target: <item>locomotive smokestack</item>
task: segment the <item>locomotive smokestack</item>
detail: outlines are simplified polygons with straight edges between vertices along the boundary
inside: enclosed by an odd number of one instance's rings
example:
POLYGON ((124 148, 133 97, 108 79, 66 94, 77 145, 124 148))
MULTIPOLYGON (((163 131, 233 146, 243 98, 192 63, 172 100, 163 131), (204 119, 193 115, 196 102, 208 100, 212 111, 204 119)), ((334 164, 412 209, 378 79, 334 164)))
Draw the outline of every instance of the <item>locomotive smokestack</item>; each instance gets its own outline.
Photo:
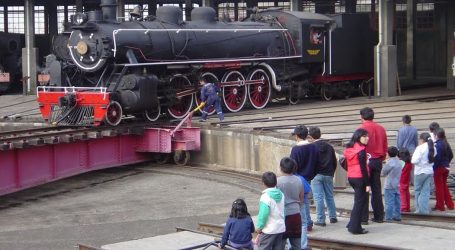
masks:
POLYGON ((116 21, 117 17, 117 7, 116 0, 101 0, 101 2, 100 6, 102 10, 103 16, 103 20, 106 21, 116 21))

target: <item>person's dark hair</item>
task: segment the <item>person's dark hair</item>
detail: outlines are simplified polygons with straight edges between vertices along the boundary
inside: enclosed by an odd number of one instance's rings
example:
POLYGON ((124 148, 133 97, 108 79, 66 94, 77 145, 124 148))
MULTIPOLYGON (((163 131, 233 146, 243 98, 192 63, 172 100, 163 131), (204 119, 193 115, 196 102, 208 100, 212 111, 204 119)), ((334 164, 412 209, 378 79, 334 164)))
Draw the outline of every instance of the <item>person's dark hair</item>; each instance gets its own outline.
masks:
POLYGON ((440 128, 439 124, 436 122, 432 122, 431 124, 430 122, 429 128, 430 132, 434 132, 436 129, 440 128))
POLYGON ((230 217, 233 218, 241 219, 251 215, 248 212, 247 206, 244 200, 239 198, 240 199, 237 199, 233 202, 231 210, 230 217))
POLYGON ((419 138, 423 140, 423 141, 428 143, 428 151, 429 149, 428 158, 429 163, 433 163, 434 161, 434 157, 435 153, 434 148, 434 143, 432 139, 431 138, 430 134, 426 132, 422 132, 424 133, 421 133, 419 138))
POLYGON ((275 174, 276 173, 270 172, 264 172, 262 176, 262 181, 266 187, 271 188, 276 186, 277 184, 277 178, 275 174))
POLYGON ((285 157, 281 159, 280 164, 280 168, 283 173, 290 174, 294 173, 296 171, 297 165, 296 161, 289 157, 285 157))
POLYGON ((204 77, 200 76, 198 79, 199 82, 207 82, 207 81, 204 77))
POLYGON ((300 139, 305 140, 307 138, 308 134, 308 130, 306 126, 304 125, 298 125, 298 127, 297 125, 292 133, 292 135, 297 135, 300 139))
POLYGON ((407 115, 404 115, 402 118, 402 122, 405 124, 410 124, 411 122, 411 116, 407 115))
POLYGON ((401 160, 407 163, 410 163, 411 161, 411 156, 409 150, 406 148, 401 148, 399 151, 398 155, 400 159, 401 160))
POLYGON ((353 147, 355 143, 360 143, 360 138, 364 136, 368 135, 368 133, 365 129, 359 128, 354 132, 352 137, 351 138, 351 139, 346 145, 347 148, 353 147))
POLYGON ((321 136, 321 132, 319 128, 320 127, 310 127, 309 130, 308 134, 314 139, 319 139, 321 136))
POLYGON ((435 134, 437 139, 442 142, 442 146, 444 151, 447 152, 447 150, 451 150, 450 144, 448 142, 446 138, 445 131, 443 128, 438 128, 434 131, 434 135, 435 134))
POLYGON ((387 150, 389 157, 396 157, 398 155, 398 151, 397 147, 393 146, 389 146, 391 147, 388 147, 388 152, 387 150))
POLYGON ((374 118, 374 113, 373 109, 369 107, 365 107, 360 110, 360 114, 362 118, 362 119, 367 120, 373 120, 374 118))

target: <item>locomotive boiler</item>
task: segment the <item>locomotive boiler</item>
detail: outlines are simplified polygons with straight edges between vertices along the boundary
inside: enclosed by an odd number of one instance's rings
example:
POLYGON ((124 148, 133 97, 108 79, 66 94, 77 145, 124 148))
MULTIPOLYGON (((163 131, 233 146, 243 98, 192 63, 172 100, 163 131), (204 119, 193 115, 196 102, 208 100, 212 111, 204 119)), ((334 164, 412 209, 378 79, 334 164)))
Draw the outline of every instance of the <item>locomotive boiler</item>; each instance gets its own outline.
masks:
POLYGON ((158 8, 156 16, 143 17, 137 13, 128 21, 117 21, 115 0, 101 0, 101 10, 74 15, 69 38, 56 40, 67 42, 68 55, 60 56, 67 58, 65 63, 72 65, 76 68, 74 74, 84 75, 81 81, 63 81, 55 87, 39 87, 38 98, 44 118, 55 124, 84 125, 98 125, 103 121, 111 125, 117 125, 123 115, 144 115, 147 120, 154 121, 164 113, 176 118, 184 118, 192 108, 193 104, 199 102, 197 80, 201 76, 219 85, 224 106, 229 111, 236 112, 242 109, 247 102, 257 109, 263 109, 273 97, 297 97, 304 94, 304 86, 312 75, 322 72, 326 53, 326 37, 334 25, 334 20, 323 15, 275 10, 256 13, 244 22, 216 21, 216 13, 212 8, 202 7, 193 9, 190 21, 183 21, 183 13, 178 7, 166 6, 158 8))

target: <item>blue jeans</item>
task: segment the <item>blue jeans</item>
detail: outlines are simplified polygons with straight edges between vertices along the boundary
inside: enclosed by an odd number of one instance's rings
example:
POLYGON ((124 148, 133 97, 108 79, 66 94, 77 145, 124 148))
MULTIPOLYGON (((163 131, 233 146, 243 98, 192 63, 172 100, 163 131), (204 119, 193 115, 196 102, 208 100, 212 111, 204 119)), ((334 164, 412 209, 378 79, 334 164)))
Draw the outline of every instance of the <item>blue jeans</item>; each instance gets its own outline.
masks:
POLYGON ((334 200, 333 195, 333 177, 319 174, 317 174, 314 178, 311 183, 313 195, 316 207, 317 219, 316 218, 317 223, 325 223, 325 218, 326 218, 324 210, 325 210, 324 197, 327 204, 328 213, 330 218, 337 218, 336 213, 336 209, 334 200))
POLYGON ((307 249, 308 245, 307 238, 307 215, 306 211, 307 211, 305 204, 303 204, 302 203, 300 212, 302 224, 301 235, 301 249, 307 249))
POLYGON ((416 213, 426 214, 430 214, 429 203, 430 193, 431 189, 430 187, 430 183, 433 178, 433 175, 429 174, 420 174, 414 176, 415 194, 415 201, 416 213))
POLYGON ((222 121, 224 120, 224 115, 222 111, 220 98, 217 96, 215 97, 209 97, 207 101, 206 99, 206 103, 202 111, 202 117, 200 117, 204 120, 206 120, 208 115, 209 110, 212 105, 214 106, 217 113, 219 119, 222 121))
POLYGON ((401 219, 400 204, 400 196, 399 192, 397 188, 393 189, 384 189, 385 212, 385 220, 400 219, 401 219))

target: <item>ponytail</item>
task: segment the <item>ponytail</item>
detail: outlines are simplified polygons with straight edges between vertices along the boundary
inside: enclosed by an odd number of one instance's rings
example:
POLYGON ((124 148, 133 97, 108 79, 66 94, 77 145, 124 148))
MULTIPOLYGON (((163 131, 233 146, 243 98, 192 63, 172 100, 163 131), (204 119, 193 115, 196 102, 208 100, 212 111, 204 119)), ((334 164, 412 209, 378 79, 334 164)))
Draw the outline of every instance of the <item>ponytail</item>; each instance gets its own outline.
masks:
POLYGON ((431 138, 430 134, 426 132, 420 134, 420 139, 427 143, 428 144, 428 148, 429 152, 428 155, 428 159, 429 163, 433 163, 434 161, 435 152, 434 147, 434 143, 432 139, 431 138))

